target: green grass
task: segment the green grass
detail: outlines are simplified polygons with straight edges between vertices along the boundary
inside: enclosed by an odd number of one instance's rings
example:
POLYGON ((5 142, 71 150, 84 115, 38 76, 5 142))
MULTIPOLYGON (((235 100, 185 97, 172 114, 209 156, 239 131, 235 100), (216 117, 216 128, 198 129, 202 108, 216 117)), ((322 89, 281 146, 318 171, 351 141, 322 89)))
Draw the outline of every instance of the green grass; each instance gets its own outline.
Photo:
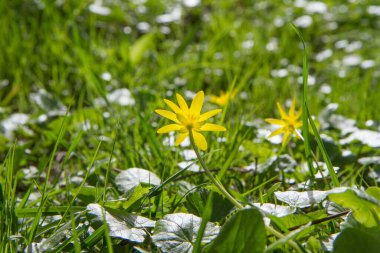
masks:
MULTIPOLYGON (((40 1, 6 0, 0 3, 0 111, 0 252, 17 252, 31 250, 35 242, 47 252, 139 252, 138 248, 151 252, 160 252, 152 227, 145 228, 146 234, 143 244, 113 235, 112 224, 104 223, 108 214, 95 221, 86 208, 94 202, 106 208, 102 212, 124 219, 132 213, 157 221, 172 213, 191 213, 222 226, 234 215, 233 211, 219 220, 213 220, 216 211, 229 206, 223 202, 215 203, 211 200, 219 195, 204 173, 181 170, 177 164, 185 160, 182 152, 192 147, 174 148, 163 143, 170 135, 158 135, 155 130, 169 122, 153 112, 158 108, 167 108, 162 99, 174 100, 176 92, 183 94, 189 102, 191 94, 204 89, 206 98, 204 111, 221 107, 208 101, 210 95, 237 88, 238 93, 212 122, 223 125, 229 130, 223 133, 205 133, 210 148, 202 156, 210 170, 216 175, 231 194, 244 205, 255 203, 276 203, 288 206, 275 197, 274 191, 288 191, 297 184, 304 185, 307 180, 311 180, 310 190, 333 190, 340 186, 368 188, 379 184, 370 174, 379 173, 378 163, 360 164, 359 158, 379 156, 378 149, 359 142, 341 144, 345 137, 337 127, 321 128, 320 113, 330 103, 340 104, 336 113, 355 120, 358 126, 378 132, 380 120, 379 87, 380 41, 378 16, 369 14, 367 10, 376 1, 363 1, 359 4, 342 1, 327 1, 328 14, 308 14, 314 19, 310 27, 293 29, 290 24, 307 12, 290 1, 284 3, 276 1, 204 1, 191 9, 176 1, 145 1, 144 7, 136 1, 106 1, 111 12, 107 17, 90 12, 91 1, 40 1), (260 137, 261 131, 269 126, 262 119, 279 117, 276 107, 276 101, 284 105, 294 97, 298 100, 297 110, 302 107, 304 143, 294 137, 284 149, 260 137), (161 178, 161 185, 154 187, 142 184, 130 192, 123 192, 118 186, 118 174, 130 168, 144 168, 161 178), (128 88, 136 102, 133 106, 126 106, 110 101, 109 95, 119 88, 128 88), (23 113, 29 117, 26 123, 8 133, 5 122, 16 113, 23 113), (343 58, 356 54, 363 60, 373 60, 373 67, 343 66, 343 58), (178 21, 161 24, 156 21, 157 16, 170 12, 174 8, 182 8, 178 21), (360 46, 352 51, 335 46, 345 39, 348 44, 359 41, 360 46), (326 162, 327 173, 321 180, 315 176, 322 166, 312 163, 316 161, 326 162), (332 55, 321 62, 317 60, 317 54, 328 49, 332 55), (296 164, 293 170, 283 164, 287 154, 296 164), (140 22, 150 23, 149 32, 139 31, 140 22), (331 93, 320 92, 323 85, 331 86, 331 93), (282 77, 276 76, 276 70, 288 73, 282 77), (374 120, 373 126, 366 127, 367 120, 374 120), (274 162, 264 167, 271 157, 275 157, 274 162), (334 172, 333 166, 340 166, 339 172, 334 172), (351 156, 342 155, 347 150, 351 151, 351 156), (333 142, 327 141, 324 135, 331 137, 333 142), (277 50, 268 50, 268 43, 277 50), (306 83, 315 79, 314 86, 306 83)), ((294 243, 308 243, 307 251, 317 252, 322 250, 309 245, 341 231, 341 216, 331 217, 321 203, 298 209, 284 218, 270 216, 274 228, 285 236, 282 240, 268 234, 266 244, 270 248, 285 243, 276 252, 297 252, 294 243), (303 228, 291 237, 287 230, 317 221, 303 228)), ((198 253, 205 246, 200 235, 210 233, 203 222, 201 231, 192 242, 198 253)), ((368 205, 375 210, 378 203, 372 199, 368 205)), ((376 199, 376 194, 370 191, 369 195, 376 199)), ((354 211, 353 206, 344 206, 354 211)))

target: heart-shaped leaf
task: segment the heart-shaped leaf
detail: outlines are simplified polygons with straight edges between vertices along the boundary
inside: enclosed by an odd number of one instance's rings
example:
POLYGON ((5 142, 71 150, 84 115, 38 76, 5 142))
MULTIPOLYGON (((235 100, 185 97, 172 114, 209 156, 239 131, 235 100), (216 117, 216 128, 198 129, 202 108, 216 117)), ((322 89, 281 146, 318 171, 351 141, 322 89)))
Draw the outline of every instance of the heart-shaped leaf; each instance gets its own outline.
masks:
POLYGON ((380 252, 380 246, 378 233, 375 233, 358 228, 347 228, 342 231, 335 240, 333 246, 333 253, 354 253, 361 252, 372 253, 376 253, 380 252))
POLYGON ((223 226, 218 236, 210 245, 205 248, 205 252, 214 253, 228 253, 232 252, 237 253, 259 253, 263 252, 266 245, 266 232, 262 214, 256 209, 243 209, 235 213, 223 226))
POLYGON ((354 217, 359 223, 366 227, 376 227, 380 229, 380 202, 379 200, 364 192, 357 190, 346 190, 345 192, 334 194, 329 194, 329 199, 334 202, 343 207, 351 209, 354 217))
MULTIPOLYGON (((159 247, 163 252, 178 253, 189 253, 193 251, 193 244, 195 243, 199 228, 201 224, 201 218, 198 217, 191 214, 179 213, 174 214, 169 214, 164 216, 161 220, 157 221, 154 230, 154 234, 152 237, 153 243, 159 247)), ((212 223, 208 222, 205 230, 203 235, 202 242, 204 244, 211 242, 211 240, 215 238, 219 232, 219 227, 212 223)))
POLYGON ((89 204, 86 209, 92 226, 96 228, 100 227, 105 221, 108 227, 110 237, 122 238, 123 239, 139 243, 142 243, 144 240, 146 235, 145 228, 153 227, 155 224, 155 222, 144 217, 131 214, 122 213, 115 210, 110 212, 105 210, 104 208, 97 204, 89 204))
POLYGON ((341 187, 343 188, 336 188, 326 191, 317 191, 319 190, 311 191, 306 191, 302 192, 294 191, 276 192, 274 193, 277 199, 286 203, 291 206, 299 208, 303 208, 308 207, 312 205, 321 203, 322 201, 326 199, 329 194, 334 193, 339 193, 344 191, 348 188, 341 187))
POLYGON ((161 184, 161 181, 159 177, 155 174, 147 170, 139 168, 130 168, 118 174, 115 179, 115 182, 117 186, 120 191, 125 193, 129 191, 140 184, 151 185, 157 186, 161 184))

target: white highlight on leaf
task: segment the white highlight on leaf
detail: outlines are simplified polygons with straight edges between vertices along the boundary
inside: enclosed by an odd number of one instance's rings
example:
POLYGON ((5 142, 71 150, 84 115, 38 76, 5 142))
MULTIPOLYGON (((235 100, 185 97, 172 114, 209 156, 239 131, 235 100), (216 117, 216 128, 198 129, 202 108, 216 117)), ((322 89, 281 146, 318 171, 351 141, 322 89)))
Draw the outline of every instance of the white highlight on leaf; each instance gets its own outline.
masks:
POLYGON ((8 139, 12 139, 13 137, 13 132, 17 130, 19 128, 23 128, 26 123, 27 123, 29 119, 29 115, 21 113, 16 113, 9 116, 9 117, 0 122, 0 130, 3 130, 4 134, 8 139))
POLYGON ((344 191, 348 189, 346 188, 341 187, 343 188, 335 188, 331 190, 327 191, 317 191, 319 190, 311 191, 300 192, 296 191, 290 191, 280 192, 278 191, 274 193, 277 199, 286 203, 290 206, 299 208, 303 208, 308 207, 312 205, 321 203, 329 194, 334 193, 339 193, 344 191))
POLYGON ((100 15, 105 16, 109 15, 111 13, 111 9, 102 5, 101 1, 96 1, 96 2, 90 5, 89 8, 90 12, 100 15))
POLYGON ((139 168, 130 168, 118 174, 115 179, 115 182, 119 190, 123 192, 127 192, 140 184, 145 184, 150 185, 157 186, 161 184, 161 179, 155 174, 145 169, 139 168))
POLYGON ((120 238, 139 243, 141 243, 144 241, 146 234, 144 228, 154 227, 155 222, 144 217, 131 214, 118 216, 110 214, 110 213, 104 210, 104 208, 97 204, 89 204, 86 209, 88 213, 88 215, 92 218, 91 222, 94 226, 103 224, 104 219, 108 226, 110 236, 120 238))
POLYGON ((376 131, 361 129, 357 129, 357 130, 351 133, 347 138, 340 140, 340 145, 345 145, 350 143, 354 141, 358 141, 362 143, 363 144, 370 146, 368 147, 376 148, 380 147, 380 133, 376 131))
POLYGON ((253 205, 261 210, 265 213, 276 216, 277 217, 282 217, 295 212, 297 208, 290 206, 277 205, 270 203, 263 203, 265 204, 257 203, 253 203, 253 205))
MULTIPOLYGON (((152 237, 153 243, 159 247, 164 253, 168 252, 173 253, 189 253, 193 251, 193 244, 195 243, 198 232, 201 222, 201 218, 191 214, 181 213, 174 214, 169 214, 164 216, 161 220, 157 221, 154 229, 154 233, 152 237)), ((202 238, 202 245, 210 242, 218 235, 220 228, 212 223, 208 222, 202 238)))

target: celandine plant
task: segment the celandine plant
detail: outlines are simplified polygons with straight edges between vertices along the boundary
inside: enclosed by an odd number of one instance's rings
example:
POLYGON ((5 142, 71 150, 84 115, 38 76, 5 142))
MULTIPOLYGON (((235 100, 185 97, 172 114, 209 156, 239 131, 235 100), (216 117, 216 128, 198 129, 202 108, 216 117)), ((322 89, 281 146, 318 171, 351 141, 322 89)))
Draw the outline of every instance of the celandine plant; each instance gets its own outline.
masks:
POLYGON ((162 116, 171 120, 176 123, 167 125, 157 130, 157 133, 166 133, 174 131, 178 131, 179 133, 175 143, 177 145, 181 144, 189 135, 191 144, 196 154, 198 159, 209 178, 225 197, 226 197, 238 208, 244 208, 235 198, 231 196, 218 179, 214 177, 206 165, 199 152, 199 149, 206 151, 208 147, 207 141, 201 132, 208 131, 226 131, 225 127, 218 125, 209 123, 205 123, 206 120, 216 115, 222 111, 221 109, 212 110, 202 114, 201 113, 204 101, 204 92, 199 90, 196 94, 189 108, 185 100, 180 94, 176 94, 178 105, 169 100, 164 99, 164 102, 171 108, 173 112, 160 109, 155 110, 155 112, 162 116))
MULTIPOLYGON (((196 94, 189 108, 184 98, 180 94, 176 94, 178 105, 171 101, 166 99, 163 101, 170 107, 171 111, 160 109, 155 110, 156 113, 175 122, 157 130, 157 133, 161 134, 175 131, 180 132, 175 143, 177 145, 181 144, 187 136, 189 136, 191 144, 201 165, 212 182, 225 197, 234 204, 237 209, 242 209, 245 207, 235 199, 224 187, 217 177, 212 174, 206 165, 200 154, 199 149, 204 151, 208 149, 207 141, 201 132, 210 131, 226 131, 225 127, 218 125, 209 123, 205 123, 206 120, 216 115, 222 111, 221 109, 212 110, 202 114, 201 112, 204 101, 204 92, 199 90, 196 94)), ((270 226, 266 226, 267 231, 279 238, 286 241, 298 252, 302 252, 299 246, 289 238, 285 239, 285 236, 270 226)), ((294 121, 296 122, 300 115, 294 115, 294 108, 293 104, 288 117, 281 108, 280 112, 284 122, 287 120, 296 118, 294 121)))

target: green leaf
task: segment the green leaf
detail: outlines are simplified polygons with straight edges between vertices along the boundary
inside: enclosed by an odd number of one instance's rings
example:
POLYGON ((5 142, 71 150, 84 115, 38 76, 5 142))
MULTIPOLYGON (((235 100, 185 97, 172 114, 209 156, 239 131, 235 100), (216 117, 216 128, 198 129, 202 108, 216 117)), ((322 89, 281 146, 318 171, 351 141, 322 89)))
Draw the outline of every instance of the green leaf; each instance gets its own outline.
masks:
POLYGON ((256 253, 263 252, 266 245, 266 232, 262 214, 256 209, 242 209, 237 212, 225 223, 216 239, 208 246, 204 250, 204 252, 221 253, 228 253, 232 252, 237 253, 256 253))
POLYGON ((294 207, 289 206, 285 206, 269 203, 253 203, 252 205, 254 206, 263 212, 264 214, 273 215, 277 217, 283 217, 290 214, 294 213, 296 210, 296 208, 294 207))
POLYGON ((281 248, 285 244, 292 239, 297 237, 300 234, 308 229, 311 225, 311 223, 305 224, 307 225, 302 226, 296 230, 292 231, 283 237, 279 239, 270 245, 266 248, 266 252, 270 252, 275 249, 277 248, 281 248))
POLYGON ((322 247, 321 243, 318 239, 313 236, 310 236, 308 240, 307 239, 307 243, 306 245, 307 249, 311 251, 312 252, 320 252, 322 251, 322 247))
POLYGON ((144 217, 126 213, 120 211, 109 209, 105 210, 104 208, 97 204, 89 204, 87 207, 87 214, 90 221, 91 226, 95 229, 101 227, 106 221, 109 231, 109 236, 115 238, 119 238, 139 243, 141 243, 144 241, 146 234, 145 228, 154 227, 154 222, 144 217))
MULTIPOLYGON (((184 205, 189 212, 193 214, 198 216, 203 217, 203 215, 209 193, 206 189, 200 189, 199 191, 193 192, 187 195, 184 205)), ((212 200, 211 213, 210 221, 215 222, 213 221, 218 221, 224 218, 231 210, 234 206, 230 201, 218 193, 214 192, 212 196, 212 200)))
MULTIPOLYGON (((191 214, 179 213, 174 214, 169 214, 164 216, 161 220, 157 221, 154 230, 154 234, 152 237, 153 242, 156 246, 160 248, 162 252, 179 253, 189 253, 193 251, 193 246, 196 240, 199 228, 201 224, 201 218, 198 217, 191 214)), ((205 229, 201 243, 204 244, 211 242, 212 238, 213 240, 219 232, 219 227, 212 223, 208 222, 205 229)))
POLYGON ((260 173, 264 173, 268 171, 282 171, 284 170, 293 171, 297 165, 296 161, 293 158, 286 154, 278 156, 276 155, 269 158, 264 162, 259 164, 257 167, 256 172, 260 173))
POLYGON ((375 198, 371 196, 364 192, 357 190, 346 190, 345 192, 333 194, 329 194, 329 199, 334 202, 343 207, 351 209, 354 217, 359 223, 366 227, 375 227, 380 228, 380 202, 375 198))
POLYGON ((335 240, 333 246, 333 253, 355 253, 359 252, 372 253, 376 253, 380 252, 380 248, 379 237, 378 233, 373 233, 372 230, 365 230, 357 228, 347 228, 342 231, 335 240))
POLYGON ((281 217, 276 217, 272 215, 268 215, 268 217, 270 217, 272 222, 276 224, 280 229, 284 231, 284 232, 289 230, 290 229, 294 229, 300 226, 308 223, 312 221, 327 217, 329 215, 323 210, 318 210, 318 211, 301 214, 291 214, 281 217))
POLYGON ((142 185, 138 185, 137 187, 133 189, 133 191, 129 196, 127 201, 122 204, 123 208, 129 211, 133 210, 135 207, 139 207, 141 203, 141 202, 149 192, 149 188, 147 187, 143 187, 142 185))
POLYGON ((107 208, 119 209, 123 209, 126 211, 131 212, 140 207, 142 202, 146 199, 146 197, 149 192, 149 188, 150 187, 146 186, 139 185, 134 188, 128 192, 126 198, 115 200, 110 200, 108 201, 103 205, 107 208))
POLYGON ((97 191, 98 191, 96 187, 90 186, 85 186, 81 188, 79 188, 79 192, 77 192, 77 197, 81 200, 86 204, 94 203, 96 201, 97 197, 97 191))
POLYGON ((151 48, 154 44, 155 35, 152 33, 148 33, 139 38, 131 47, 130 50, 130 61, 133 66, 134 66, 140 63, 146 51, 151 48))
POLYGON ((140 184, 157 186, 161 184, 161 180, 157 175, 150 171, 145 169, 139 168, 131 168, 121 172, 116 176, 115 181, 116 184, 120 192, 127 193, 132 189, 136 187, 140 184))
POLYGON ((367 188, 366 193, 375 198, 379 201, 380 201, 380 188, 378 187, 368 187, 368 190, 367 188))
POLYGON ((304 208, 313 205, 321 203, 328 195, 331 191, 320 191, 317 190, 313 191, 308 191, 302 192, 294 191, 276 192, 274 193, 277 199, 286 203, 291 206, 299 208, 304 208))

